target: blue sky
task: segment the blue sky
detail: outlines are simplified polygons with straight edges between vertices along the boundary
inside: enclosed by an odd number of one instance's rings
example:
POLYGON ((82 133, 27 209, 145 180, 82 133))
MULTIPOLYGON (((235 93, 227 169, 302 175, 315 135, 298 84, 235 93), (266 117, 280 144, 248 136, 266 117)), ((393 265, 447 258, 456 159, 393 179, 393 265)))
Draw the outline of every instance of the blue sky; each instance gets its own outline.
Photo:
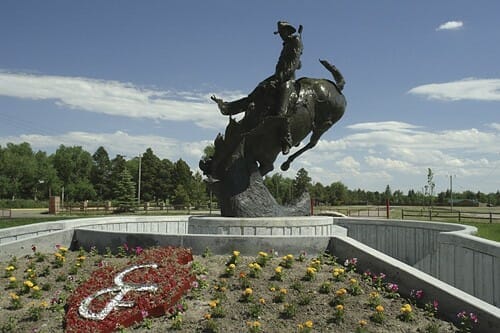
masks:
POLYGON ((344 92, 349 103, 345 116, 325 134, 317 147, 296 160, 285 176, 294 177, 298 169, 304 167, 313 179, 326 185, 338 180, 353 189, 384 191, 387 184, 394 190, 422 189, 427 180, 427 168, 433 169, 437 192, 446 191, 452 174, 454 191, 495 192, 500 189, 500 25, 500 2, 494 0, 464 1, 272 1, 266 0, 244 1, 7 1, 0 2, 0 144, 29 142, 35 150, 54 152, 60 144, 81 146, 92 154, 102 144, 112 156, 121 154, 131 158, 151 147, 160 158, 184 159, 195 171, 203 150, 227 124, 228 119, 220 114, 208 96, 215 94, 230 100, 246 94, 273 71, 282 45, 274 33, 278 19, 304 25, 302 67, 296 76, 329 77, 317 59, 328 59, 341 70, 347 82, 344 92))

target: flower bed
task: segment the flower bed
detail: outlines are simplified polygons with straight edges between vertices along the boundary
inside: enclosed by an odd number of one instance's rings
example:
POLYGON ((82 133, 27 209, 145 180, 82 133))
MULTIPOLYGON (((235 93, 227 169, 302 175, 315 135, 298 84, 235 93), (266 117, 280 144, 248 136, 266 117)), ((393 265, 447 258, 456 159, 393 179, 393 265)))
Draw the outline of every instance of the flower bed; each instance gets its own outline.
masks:
POLYGON ((208 250, 203 256, 192 257, 188 249, 177 248, 129 249, 125 244, 112 254, 110 248, 103 253, 95 251, 70 251, 59 247, 53 255, 42 254, 33 249, 33 255, 0 263, 4 269, 4 276, 0 280, 6 292, 0 300, 0 332, 86 332, 119 330, 126 332, 162 331, 176 330, 180 332, 317 332, 324 331, 347 332, 380 332, 397 331, 442 332, 470 332, 479 318, 473 313, 462 311, 458 314, 456 325, 439 319, 439 299, 425 305, 421 301, 424 292, 416 286, 411 295, 400 295, 397 285, 388 281, 382 272, 357 272, 357 261, 353 258, 340 264, 332 255, 320 254, 311 257, 304 253, 279 255, 273 251, 256 252, 254 257, 242 257, 238 251, 226 256, 211 256, 208 250), (110 292, 109 288, 116 288, 117 275, 122 287, 147 288, 141 291, 128 290, 121 301, 131 301, 131 307, 118 306, 101 320, 85 318, 81 313, 97 316, 120 293, 121 288, 110 292), (87 298, 93 296, 93 300, 81 309, 87 298), (182 293, 191 287, 190 291, 182 298, 182 293), (155 290, 146 289, 155 286, 155 290))

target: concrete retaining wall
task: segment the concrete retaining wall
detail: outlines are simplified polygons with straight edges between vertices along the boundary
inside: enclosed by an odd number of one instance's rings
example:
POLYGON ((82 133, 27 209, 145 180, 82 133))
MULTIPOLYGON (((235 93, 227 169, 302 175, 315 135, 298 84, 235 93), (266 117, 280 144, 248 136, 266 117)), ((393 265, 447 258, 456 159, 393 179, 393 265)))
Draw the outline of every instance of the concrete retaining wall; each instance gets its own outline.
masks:
POLYGON ((447 284, 421 271, 359 242, 349 237, 341 237, 335 237, 330 244, 329 251, 333 253, 342 261, 346 259, 355 257, 359 260, 357 266, 361 271, 368 269, 377 274, 381 272, 387 275, 387 280, 397 284, 401 294, 409 295, 412 290, 424 290, 424 296, 422 300, 425 303, 431 302, 435 299, 439 301, 439 313, 449 320, 455 322, 457 313, 463 310, 476 313, 480 317, 478 326, 474 328, 474 332, 491 333, 498 332, 500 325, 500 309, 447 284))
POLYGON ((429 222, 401 220, 371 220, 363 218, 334 218, 336 224, 347 228, 349 237, 353 238, 392 257, 402 261, 437 278, 488 302, 500 307, 500 243, 472 236, 478 230, 474 227, 448 223, 429 222))

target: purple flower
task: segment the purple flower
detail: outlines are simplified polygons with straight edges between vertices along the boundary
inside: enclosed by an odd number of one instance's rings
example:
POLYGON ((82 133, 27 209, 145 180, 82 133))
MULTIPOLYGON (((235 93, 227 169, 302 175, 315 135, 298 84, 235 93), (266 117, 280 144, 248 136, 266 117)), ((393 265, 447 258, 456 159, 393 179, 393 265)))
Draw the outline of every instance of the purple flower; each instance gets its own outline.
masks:
POLYGON ((138 245, 135 249, 135 251, 136 255, 140 255, 143 251, 143 248, 139 246, 138 245))
POLYGON ((478 319, 477 315, 471 312, 469 315, 469 316, 473 323, 478 323, 478 319))
POLYGON ((199 287, 199 283, 197 281, 193 281, 191 284, 191 287, 194 288, 198 288, 199 287))
POLYGON ((462 311, 458 313, 457 316, 459 319, 464 319, 468 316, 467 315, 465 311, 462 311))
POLYGON ((387 287, 389 291, 394 293, 398 292, 398 288, 399 289, 397 284, 389 283, 388 282, 387 287))
POLYGON ((144 310, 141 310, 141 314, 142 318, 144 318, 148 317, 149 314, 148 311, 144 310))
POLYGON ((416 299, 420 299, 422 298, 424 294, 423 290, 417 290, 415 293, 415 295, 416 299))

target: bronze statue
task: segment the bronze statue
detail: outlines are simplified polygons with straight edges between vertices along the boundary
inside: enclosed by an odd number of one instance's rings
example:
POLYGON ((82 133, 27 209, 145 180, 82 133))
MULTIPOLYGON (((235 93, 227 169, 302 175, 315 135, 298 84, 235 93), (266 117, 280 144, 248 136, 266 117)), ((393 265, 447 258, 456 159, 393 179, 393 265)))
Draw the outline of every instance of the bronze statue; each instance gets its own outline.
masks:
POLYGON ((281 166, 281 170, 287 170, 293 160, 316 145, 321 135, 343 116, 347 102, 342 92, 345 82, 339 70, 324 59, 319 61, 332 75, 335 82, 326 79, 302 78, 295 80, 295 71, 301 67, 300 58, 303 48, 301 38, 302 26, 297 30, 287 22, 279 21, 277 33, 283 39, 283 47, 274 74, 263 81, 246 97, 236 101, 226 102, 212 95, 222 114, 231 116, 242 112, 246 115, 239 121, 230 118, 223 137, 220 133, 214 141, 215 151, 214 155, 200 161, 200 168, 208 178, 209 184, 217 195, 223 216, 264 216, 309 215, 309 199, 306 193, 295 206, 286 207, 278 205, 263 183, 262 177, 274 169, 274 161, 279 153, 288 154, 291 147, 299 145, 306 136, 312 133, 308 143, 290 156, 281 166))

